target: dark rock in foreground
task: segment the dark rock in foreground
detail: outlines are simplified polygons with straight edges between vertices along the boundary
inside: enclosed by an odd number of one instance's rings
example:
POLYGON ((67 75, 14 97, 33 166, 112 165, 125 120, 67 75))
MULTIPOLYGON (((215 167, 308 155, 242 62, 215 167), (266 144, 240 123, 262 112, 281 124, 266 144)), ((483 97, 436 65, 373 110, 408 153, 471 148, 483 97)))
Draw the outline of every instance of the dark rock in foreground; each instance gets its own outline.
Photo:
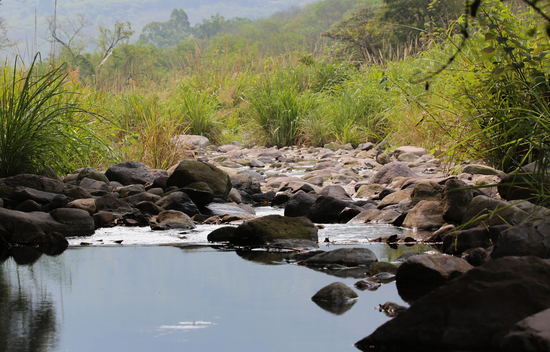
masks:
POLYGON ((418 300, 405 312, 380 327, 370 335, 357 343, 356 347, 364 351, 374 348, 400 350, 412 350, 416 349, 431 350, 445 349, 458 350, 476 350, 499 349, 504 338, 515 324, 528 317, 550 307, 550 263, 535 257, 507 257, 492 261, 482 266, 471 270, 418 300))

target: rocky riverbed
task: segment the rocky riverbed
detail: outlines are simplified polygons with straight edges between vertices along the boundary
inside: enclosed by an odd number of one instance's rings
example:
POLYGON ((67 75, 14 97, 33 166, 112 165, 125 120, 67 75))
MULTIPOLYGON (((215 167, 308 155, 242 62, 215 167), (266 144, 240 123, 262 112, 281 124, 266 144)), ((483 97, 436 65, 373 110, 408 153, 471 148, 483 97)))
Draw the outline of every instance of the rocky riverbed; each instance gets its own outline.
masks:
MULTIPOLYGON (((4 260, 15 247, 30 246, 48 254, 60 253, 68 246, 67 238, 79 237, 78 245, 98 244, 87 240, 98 229, 118 226, 148 228, 154 231, 192 231, 197 228, 216 225, 206 238, 209 242, 241 250, 276 250, 285 253, 284 260, 343 277, 355 277, 365 282, 355 284, 358 289, 372 288, 388 279, 396 279, 400 295, 412 306, 408 309, 385 304, 379 308, 396 317, 356 344, 359 349, 380 348, 513 349, 550 350, 550 337, 544 325, 550 321, 550 216, 549 210, 518 198, 530 196, 524 185, 514 185, 509 176, 479 163, 452 165, 421 148, 412 146, 393 147, 365 143, 356 148, 331 143, 323 148, 245 148, 239 145, 211 146, 202 137, 188 136, 180 140, 191 156, 168 170, 149 170, 140 162, 129 161, 114 165, 102 172, 88 167, 61 178, 33 175, 18 175, 0 180, 0 233, 4 260), (369 248, 352 248, 317 252, 318 242, 331 243, 330 233, 319 238, 319 230, 328 224, 378 224, 401 229, 394 234, 365 240, 391 244, 432 244, 445 255, 411 255, 383 268, 369 248), (255 208, 262 205, 280 208, 282 215, 257 216, 255 208)), ((314 296, 316 303, 338 308, 354 299, 353 289, 336 284, 314 296)))

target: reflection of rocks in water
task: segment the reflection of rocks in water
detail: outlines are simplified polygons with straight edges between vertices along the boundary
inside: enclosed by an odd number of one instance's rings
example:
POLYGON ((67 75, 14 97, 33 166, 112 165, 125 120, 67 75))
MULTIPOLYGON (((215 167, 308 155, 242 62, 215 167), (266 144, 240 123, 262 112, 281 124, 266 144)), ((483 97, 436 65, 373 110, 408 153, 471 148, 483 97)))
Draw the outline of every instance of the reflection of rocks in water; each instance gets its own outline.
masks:
POLYGON ((333 276, 341 278, 352 278, 359 279, 368 277, 367 271, 369 266, 349 267, 346 266, 335 264, 331 265, 323 266, 306 266, 313 270, 327 274, 333 276))
MULTIPOLYGON (((33 294, 33 292, 28 292, 25 286, 12 287, 3 267, 0 268, 0 351, 26 351, 30 352, 55 350, 57 345, 58 337, 57 325, 54 304, 43 291, 38 294, 33 294), (38 302, 32 299, 38 297, 38 302)), ((29 249, 22 246, 20 249, 29 249)))
POLYGON ((351 309, 357 301, 357 299, 352 299, 354 300, 350 300, 347 302, 338 304, 334 304, 329 302, 318 301, 314 301, 319 307, 335 315, 342 315, 351 309))
POLYGON ((22 265, 29 265, 34 263, 43 255, 40 251, 34 248, 25 246, 17 246, 19 247, 14 247, 9 250, 10 254, 14 259, 17 264, 22 265))
POLYGON ((281 252, 258 251, 236 250, 237 255, 243 259, 261 264, 268 265, 277 265, 282 263, 289 255, 289 253, 281 252))
POLYGON ((379 310, 380 312, 384 312, 385 315, 389 317, 395 317, 400 314, 406 311, 408 308, 405 307, 392 302, 387 302, 383 304, 380 304, 378 308, 374 308, 379 310))
POLYGON ((352 289, 343 283, 339 282, 335 282, 322 288, 311 298, 319 307, 332 313, 338 315, 344 314, 347 311, 356 303, 358 296, 352 289))

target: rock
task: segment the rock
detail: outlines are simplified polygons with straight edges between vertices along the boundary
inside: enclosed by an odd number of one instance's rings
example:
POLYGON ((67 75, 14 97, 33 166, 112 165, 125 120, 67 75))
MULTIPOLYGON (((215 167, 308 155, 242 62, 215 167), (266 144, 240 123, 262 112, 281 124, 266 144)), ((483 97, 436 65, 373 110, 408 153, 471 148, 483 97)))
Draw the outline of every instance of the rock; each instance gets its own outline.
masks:
POLYGON ((486 263, 490 260, 491 260, 489 251, 488 253, 484 248, 479 247, 475 248, 472 248, 468 250, 463 253, 462 258, 464 259, 470 264, 475 267, 481 266, 482 265, 486 263))
POLYGON ((79 186, 80 187, 86 190, 91 190, 89 191, 96 190, 101 190, 107 192, 111 192, 111 188, 105 182, 92 179, 88 178, 85 178, 80 181, 79 186))
POLYGON ((95 227, 96 228, 112 227, 115 226, 115 221, 120 217, 116 214, 111 212, 105 211, 99 211, 92 216, 94 221, 95 227))
POLYGON ((343 283, 339 282, 336 282, 324 287, 315 294, 311 299, 314 301, 318 301, 334 303, 346 303, 350 300, 358 298, 358 295, 353 290, 343 283))
POLYGON ((151 216, 157 215, 164 210, 164 209, 149 201, 142 201, 144 202, 139 202, 135 207, 143 214, 153 215, 151 216))
POLYGON ((443 187, 437 183, 433 181, 422 181, 415 186, 411 195, 411 206, 414 206, 423 200, 426 201, 435 201, 439 202, 441 199, 441 195, 443 187))
POLYGON ((140 184, 145 184, 147 183, 152 182, 156 179, 149 171, 143 163, 134 161, 127 161, 112 166, 105 172, 105 176, 111 181, 115 181, 119 182, 123 185, 140 184))
POLYGON ((160 213, 154 217, 150 221, 150 225, 152 230, 158 230, 181 229, 191 229, 196 227, 193 222, 189 216, 182 212, 174 210, 167 210, 160 213))
POLYGON ((392 162, 385 165, 377 171, 377 173, 373 175, 369 181, 372 184, 389 184, 397 177, 418 177, 406 164, 399 162, 392 162))
POLYGON ((157 202, 162 198, 158 195, 147 192, 141 192, 143 193, 139 193, 123 198, 123 199, 126 203, 132 207, 135 207, 138 203, 146 201, 149 202, 153 203, 157 202))
POLYGON ((462 170, 462 173, 464 173, 486 175, 500 176, 504 174, 502 171, 495 170, 495 169, 484 165, 474 164, 468 164, 470 165, 465 165, 462 170))
POLYGON ((309 208, 308 217, 310 220, 316 223, 337 223, 339 215, 345 208, 352 206, 350 202, 343 201, 343 200, 331 197, 321 196, 316 199, 315 203, 309 208))
POLYGON ((400 190, 396 192, 390 193, 383 198, 377 206, 378 209, 382 209, 388 206, 393 205, 406 203, 407 207, 410 203, 410 199, 413 189, 403 189, 405 190, 400 190))
POLYGON ((28 245, 32 243, 40 237, 45 235, 44 231, 38 226, 32 223, 20 221, 21 222, 16 222, 12 232, 12 236, 11 237, 10 242, 19 244, 24 245, 28 245))
POLYGON ((396 274, 398 267, 397 265, 391 263, 385 262, 376 262, 370 266, 368 272, 367 270, 367 275, 372 276, 385 272, 389 273, 396 274))
POLYGON ((217 229, 211 232, 207 237, 208 242, 229 242, 232 235, 236 229, 236 227, 230 226, 226 226, 217 229))
POLYGON ((380 287, 381 285, 380 280, 376 278, 372 277, 364 280, 360 280, 353 285, 358 289, 362 291, 367 290, 374 291, 380 287))
POLYGON ((47 204, 53 201, 57 197, 62 197, 67 200, 65 204, 72 200, 65 196, 61 194, 41 191, 26 187, 17 186, 14 189, 10 197, 12 199, 18 202, 23 202, 29 199, 34 201, 43 205, 47 204))
POLYGON ((164 196, 154 204, 166 210, 174 210, 182 212, 190 216, 200 213, 196 205, 195 205, 187 194, 179 191, 177 191, 164 196))
MULTIPOLYGON (((239 191, 234 188, 232 188, 228 196, 227 202, 233 202, 238 204, 243 203, 243 200, 241 195, 239 192, 241 191, 239 191)), ((213 194, 212 195, 213 197, 213 194)), ((213 202, 213 199, 212 200, 213 202)))
POLYGON ((70 188, 64 191, 63 194, 70 198, 75 199, 85 199, 92 198, 92 196, 89 191, 81 187, 77 186, 73 188, 70 188))
POLYGON ((249 174, 245 173, 240 173, 231 177, 231 181, 233 188, 243 191, 251 195, 261 193, 261 187, 260 182, 249 174))
POLYGON ((407 311, 407 308, 403 306, 397 304, 393 302, 387 302, 379 306, 378 310, 381 312, 384 312, 385 315, 392 318, 397 316, 407 311))
POLYGON ((286 204, 284 214, 284 216, 291 217, 307 216, 311 207, 315 202, 319 196, 314 194, 299 192, 292 196, 286 204))
POLYGON ((90 214, 94 214, 96 211, 96 204, 95 199, 77 199, 67 204, 68 209, 69 208, 74 208, 81 209, 86 211, 90 214))
POLYGON ((25 187, 40 191, 54 193, 63 193, 68 187, 63 182, 49 178, 44 176, 27 174, 18 175, 9 177, 0 180, 5 185, 14 188, 18 186, 25 187))
POLYGON ((118 208, 125 208, 130 207, 127 205, 129 204, 124 201, 114 197, 113 195, 109 194, 106 195, 95 199, 96 205, 96 209, 97 211, 104 210, 114 210, 118 208))
POLYGON ((28 213, 42 210, 42 205, 33 200, 29 199, 24 201, 15 207, 14 210, 15 210, 28 213))
POLYGON ((318 229, 311 221, 303 217, 285 217, 277 215, 269 215, 259 218, 246 221, 237 228, 230 239, 231 243, 237 245, 267 245, 275 244, 289 240, 305 240, 314 243, 318 241, 318 229))
POLYGON ((418 157, 420 157, 426 154, 428 154, 427 153, 426 149, 420 147, 414 146, 402 146, 397 148, 396 148, 394 152, 394 155, 396 158, 405 153, 416 155, 418 157))
POLYGON ((185 147, 194 150, 198 149, 201 150, 205 148, 210 145, 209 139, 203 136, 197 135, 177 135, 171 138, 171 142, 181 147, 185 147))
POLYGON ((232 186, 230 178, 228 174, 211 164, 192 160, 184 160, 178 164, 174 171, 170 176, 167 182, 167 187, 176 186, 179 188, 183 188, 195 182, 205 182, 212 191, 215 197, 227 199, 232 186))
POLYGON ((550 264, 536 257, 507 257, 492 261, 471 270, 413 303, 408 310, 380 327, 370 335, 357 343, 356 347, 363 351, 388 348, 407 350, 500 350, 504 338, 515 325, 524 319, 550 307, 550 264))
POLYGON ((391 158, 389 154, 384 152, 377 155, 376 160, 380 165, 385 165, 390 163, 391 162, 391 158))
POLYGON ((473 198, 473 194, 472 189, 467 189, 468 185, 463 181, 454 178, 446 181, 442 193, 443 217, 446 221, 457 223, 460 223, 470 204, 473 198))
POLYGON ((416 161, 418 158, 418 156, 414 154, 410 153, 401 153, 397 158, 398 161, 408 163, 416 161))
POLYGON ((336 264, 352 267, 362 265, 364 266, 369 265, 377 261, 376 255, 368 248, 339 248, 334 250, 318 254, 303 261, 304 264, 309 265, 316 265, 314 266, 336 264))
POLYGON ((340 149, 340 145, 338 143, 334 142, 331 142, 324 145, 324 148, 334 151, 336 151, 340 149))
POLYGON ((212 216, 219 215, 225 215, 223 214, 232 215, 255 215, 255 212, 251 207, 250 210, 244 209, 236 205, 216 203, 211 203, 205 207, 212 216))
POLYGON ((324 196, 335 198, 346 201, 352 201, 352 197, 348 194, 342 186, 336 185, 330 185, 323 188, 319 195, 324 196))
POLYGON ((362 143, 358 145, 358 149, 364 151, 368 151, 374 148, 374 144, 372 142, 368 142, 366 143, 362 143))
POLYGON ((505 225, 490 227, 493 231, 498 233, 494 242, 494 247, 491 253, 491 258, 495 259, 507 256, 536 256, 545 259, 550 258, 550 220, 548 220, 533 227, 526 225, 519 225, 510 227, 505 225))
POLYGON ((514 326, 504 338, 500 345, 501 350, 506 351, 550 351, 550 331, 548 328, 550 325, 550 309, 547 309, 530 316, 516 323, 514 326))
POLYGON ((64 237, 75 236, 85 236, 94 234, 95 230, 95 225, 93 219, 88 212, 80 209, 60 208, 53 210, 49 213, 54 220, 63 226, 57 226, 51 229, 44 229, 45 233, 56 232, 60 232, 64 237))
POLYGON ((321 170, 328 169, 336 167, 336 162, 331 160, 327 161, 322 161, 316 164, 313 168, 313 170, 321 170))
POLYGON ((462 219, 461 223, 465 225, 465 228, 469 228, 476 227, 482 224, 485 226, 491 226, 503 224, 519 224, 527 218, 528 214, 517 207, 507 202, 493 199, 481 195, 473 198, 469 205, 467 210, 462 219))
POLYGON ((508 174, 499 176, 502 180, 498 185, 498 191, 501 197, 507 200, 514 200, 529 199, 536 204, 540 201, 540 191, 534 189, 548 182, 548 176, 550 173, 550 168, 546 165, 539 166, 539 162, 537 161, 524 166, 518 170, 508 174), (546 166, 546 170, 542 169, 546 166), (546 176, 546 180, 542 179, 546 176))
POLYGON ((443 218, 443 209, 439 202, 422 200, 411 210, 408 213, 402 225, 403 227, 410 228, 424 229, 427 230, 439 229, 445 222, 443 218))
MULTIPOLYGON (((460 255, 467 250, 478 247, 487 248, 492 245, 498 234, 496 231, 495 227, 488 228, 484 227, 477 227, 469 229, 451 232, 443 236, 443 252, 449 254, 460 255)), ((499 225, 503 227, 507 225, 499 225)))
POLYGON ((192 202, 195 203, 199 207, 203 207, 210 203, 214 200, 214 194, 208 185, 204 182, 196 182, 185 186, 187 187, 180 188, 180 191, 188 195, 192 202))
POLYGON ((260 204, 265 204, 265 205, 269 204, 274 197, 276 193, 272 190, 262 193, 257 193, 252 195, 252 199, 253 199, 255 203, 260 204))
POLYGON ((87 167, 80 171, 77 177, 77 181, 81 181, 82 179, 87 178, 95 180, 104 182, 108 185, 110 182, 107 176, 94 168, 90 167, 87 167))
POLYGON ((429 255, 414 255, 401 264, 397 270, 396 277, 398 284, 412 284, 433 283, 442 284, 459 276, 473 268, 466 260, 451 256, 446 256, 436 257, 429 255))
POLYGON ((360 186, 358 190, 356 192, 356 197, 361 198, 375 199, 379 199, 378 197, 379 193, 383 191, 385 188, 384 186, 377 184, 370 184, 368 185, 364 185, 360 186))

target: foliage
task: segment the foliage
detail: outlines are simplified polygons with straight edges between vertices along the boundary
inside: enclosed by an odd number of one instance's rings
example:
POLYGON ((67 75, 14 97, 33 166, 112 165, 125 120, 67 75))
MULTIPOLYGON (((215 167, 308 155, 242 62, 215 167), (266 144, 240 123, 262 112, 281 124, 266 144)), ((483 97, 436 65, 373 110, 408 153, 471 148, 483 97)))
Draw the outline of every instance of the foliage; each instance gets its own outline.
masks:
POLYGON ((124 159, 139 161, 153 168, 165 169, 179 161, 182 157, 182 152, 174 139, 177 135, 186 133, 186 125, 181 115, 176 114, 167 104, 162 102, 157 94, 147 94, 137 91, 134 91, 120 95, 114 102, 115 109, 111 112, 116 122, 112 137, 119 146, 124 159))
POLYGON ((190 35, 190 25, 187 14, 182 8, 172 10, 169 21, 161 22, 153 21, 144 26, 140 38, 144 43, 151 43, 159 47, 167 47, 176 45, 182 41, 190 35))
POLYGON ((97 117, 83 108, 78 94, 70 90, 65 81, 64 66, 43 71, 39 67, 40 63, 38 55, 27 70, 19 66, 17 59, 13 68, 4 68, 0 83, 2 85, 0 101, 0 178, 23 173, 37 173, 48 167, 60 172, 71 170, 77 165, 91 163, 91 158, 96 152, 104 154, 109 152, 105 145, 89 127, 97 117))

